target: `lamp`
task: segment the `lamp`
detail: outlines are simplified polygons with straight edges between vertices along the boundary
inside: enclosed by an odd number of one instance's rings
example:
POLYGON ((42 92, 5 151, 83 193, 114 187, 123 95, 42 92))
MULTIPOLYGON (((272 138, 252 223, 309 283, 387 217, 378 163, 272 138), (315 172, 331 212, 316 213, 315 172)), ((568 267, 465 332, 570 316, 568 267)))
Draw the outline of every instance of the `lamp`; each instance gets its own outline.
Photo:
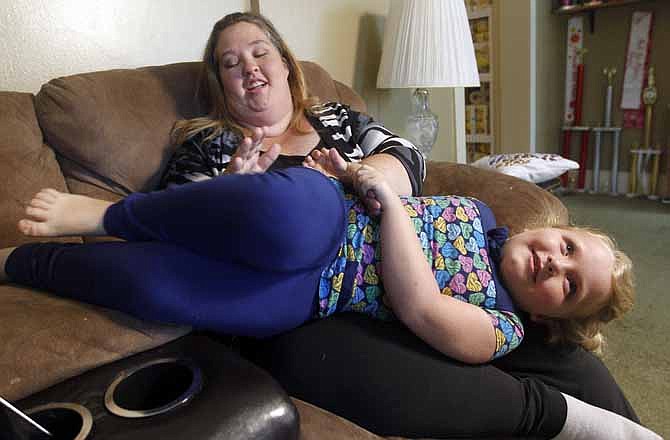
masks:
POLYGON ((413 112, 407 118, 407 137, 428 157, 437 137, 439 123, 436 115, 430 111, 428 87, 479 87, 479 78, 467 14, 463 0, 391 0, 390 8, 385 27, 382 55, 377 80, 377 88, 415 88, 413 95, 413 112))

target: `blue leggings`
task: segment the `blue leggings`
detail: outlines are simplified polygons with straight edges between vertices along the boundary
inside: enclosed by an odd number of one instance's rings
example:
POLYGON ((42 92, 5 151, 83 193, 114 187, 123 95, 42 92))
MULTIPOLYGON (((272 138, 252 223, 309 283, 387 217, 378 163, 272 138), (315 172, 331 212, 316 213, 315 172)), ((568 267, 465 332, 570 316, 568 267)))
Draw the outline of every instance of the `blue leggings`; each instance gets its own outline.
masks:
POLYGON ((339 191, 324 175, 306 168, 290 168, 263 174, 247 175, 225 175, 215 179, 151 193, 136 193, 111 206, 104 215, 104 225, 107 233, 128 241, 87 244, 42 243, 19 246, 7 259, 6 271, 11 281, 53 292, 59 295, 123 311, 142 319, 188 325, 227 334, 261 337, 273 335, 296 327, 314 316, 319 279, 322 271, 333 259, 344 237, 345 219, 344 201, 339 191))

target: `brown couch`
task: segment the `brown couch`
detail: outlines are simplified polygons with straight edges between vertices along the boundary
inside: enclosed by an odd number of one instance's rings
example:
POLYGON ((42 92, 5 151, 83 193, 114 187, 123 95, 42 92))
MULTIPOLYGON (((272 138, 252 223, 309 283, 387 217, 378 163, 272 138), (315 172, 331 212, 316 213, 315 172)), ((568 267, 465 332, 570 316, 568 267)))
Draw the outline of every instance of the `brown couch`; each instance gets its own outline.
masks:
MULTIPOLYGON (((196 97, 195 86, 200 63, 181 63, 128 70, 114 70, 76 75, 49 81, 37 94, 0 92, 0 247, 13 246, 35 240, 20 235, 15 228, 25 203, 35 192, 44 187, 115 200, 131 192, 155 189, 171 151, 170 130, 175 120, 202 115, 203 107, 196 97)), ((123 314, 63 299, 15 285, 0 285, 0 396, 17 401, 85 372, 168 343, 189 334, 190 329, 139 321, 123 314)), ((509 225, 513 232, 534 225, 567 223, 567 211, 555 197, 533 185, 517 179, 457 164, 430 162, 423 194, 459 194, 475 196, 492 206, 500 222, 509 225)), ((301 439, 370 439, 378 437, 343 419, 297 399, 291 399, 300 416, 301 439)), ((325 100, 338 100, 364 110, 366 105, 350 88, 334 80, 317 64, 304 62, 309 91, 325 100)), ((75 237, 66 241, 82 242, 82 238, 75 237)))

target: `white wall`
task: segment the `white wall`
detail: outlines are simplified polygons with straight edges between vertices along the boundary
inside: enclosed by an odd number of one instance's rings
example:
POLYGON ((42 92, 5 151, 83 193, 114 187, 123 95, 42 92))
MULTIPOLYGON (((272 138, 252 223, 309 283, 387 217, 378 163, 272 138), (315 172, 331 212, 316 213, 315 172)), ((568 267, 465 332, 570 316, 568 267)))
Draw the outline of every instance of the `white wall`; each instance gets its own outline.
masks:
POLYGON ((361 19, 364 15, 386 16, 389 0, 260 0, 261 13, 270 19, 295 53, 301 59, 316 61, 321 65, 335 78, 348 85, 352 85, 354 80, 356 50, 360 33, 361 19))
MULTIPOLYGON (((320 64, 336 79, 350 86, 364 98, 372 115, 398 134, 403 135, 406 115, 410 112, 411 89, 394 89, 380 90, 376 88, 376 79, 381 53, 384 24, 389 5, 389 0, 259 0, 261 13, 268 17, 275 25, 299 59, 311 60, 320 64)), ((431 89, 431 107, 440 119, 440 129, 435 149, 430 158, 436 160, 456 160, 454 114, 454 95, 452 89, 431 89)))
MULTIPOLYGON (((146 66, 201 59, 206 39, 215 21, 230 12, 250 9, 250 2, 245 0, 0 0, 0 89, 36 93, 42 84, 56 77, 97 70, 146 66)), ((410 89, 378 91, 375 83, 381 51, 384 23, 389 0, 259 0, 261 12, 272 20, 298 58, 316 61, 329 71, 333 77, 351 86, 365 99, 372 114, 402 136, 404 129, 404 120, 410 109, 410 89)), ((430 92, 433 110, 440 118, 440 132, 433 160, 455 160, 453 112, 454 105, 452 89, 435 89, 430 92)))
POLYGON ((502 153, 509 152, 530 152, 532 143, 531 114, 532 69, 531 62, 531 2, 537 0, 524 0, 504 1, 500 0, 496 3, 499 23, 497 36, 499 55, 498 61, 499 87, 499 102, 498 109, 500 120, 498 127, 499 139, 497 143, 497 150, 502 153))
POLYGON ((0 0, 0 54, 2 58, 0 65, 0 90, 37 92, 42 84, 55 77, 95 70, 144 66, 196 60, 201 58, 205 43, 213 24, 227 13, 249 9, 249 0, 0 0))

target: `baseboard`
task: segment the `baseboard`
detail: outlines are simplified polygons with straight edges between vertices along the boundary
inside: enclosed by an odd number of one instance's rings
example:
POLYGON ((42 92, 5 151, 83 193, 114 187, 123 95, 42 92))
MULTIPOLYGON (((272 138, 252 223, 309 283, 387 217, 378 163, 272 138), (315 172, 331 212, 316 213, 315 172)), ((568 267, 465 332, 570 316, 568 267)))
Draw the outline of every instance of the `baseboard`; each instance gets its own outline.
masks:
MULTIPOLYGON (((613 192, 611 186, 611 171, 607 170, 601 170, 599 174, 599 181, 598 190, 594 192, 593 172, 587 169, 585 179, 585 191, 589 192, 593 192, 600 194, 625 195, 631 192, 629 185, 630 172, 626 171, 620 171, 617 176, 616 188, 616 192, 613 192)), ((655 195, 663 197, 670 195, 670 182, 667 174, 661 174, 657 183, 655 195)), ((644 191, 638 187, 637 195, 648 195, 650 190, 644 191)), ((575 173, 570 176, 570 182, 576 182, 577 178, 577 174, 575 173)))

